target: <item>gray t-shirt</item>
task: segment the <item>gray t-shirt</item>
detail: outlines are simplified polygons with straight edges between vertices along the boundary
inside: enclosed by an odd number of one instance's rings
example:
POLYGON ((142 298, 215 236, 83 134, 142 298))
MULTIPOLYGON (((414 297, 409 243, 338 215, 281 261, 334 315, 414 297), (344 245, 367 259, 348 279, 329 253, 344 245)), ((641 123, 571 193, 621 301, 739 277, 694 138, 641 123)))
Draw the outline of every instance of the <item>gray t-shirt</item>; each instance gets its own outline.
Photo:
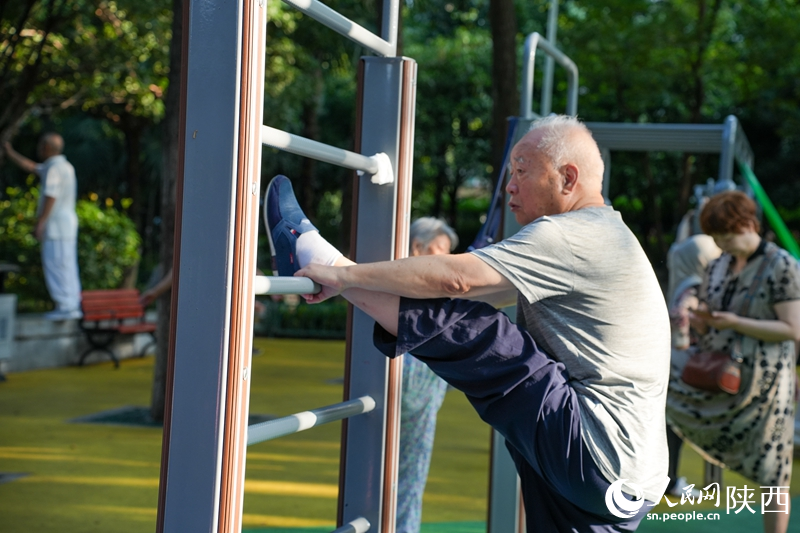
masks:
POLYGON ((579 401, 583 440, 600 470, 610 482, 626 479, 642 488, 648 501, 659 501, 666 486, 667 454, 665 430, 665 405, 669 371, 670 347, 670 327, 665 301, 652 268, 636 238, 623 222, 619 213, 608 207, 596 207, 540 218, 521 229, 517 234, 491 246, 472 252, 511 281, 519 291, 517 319, 530 333, 541 349, 565 366, 579 401))

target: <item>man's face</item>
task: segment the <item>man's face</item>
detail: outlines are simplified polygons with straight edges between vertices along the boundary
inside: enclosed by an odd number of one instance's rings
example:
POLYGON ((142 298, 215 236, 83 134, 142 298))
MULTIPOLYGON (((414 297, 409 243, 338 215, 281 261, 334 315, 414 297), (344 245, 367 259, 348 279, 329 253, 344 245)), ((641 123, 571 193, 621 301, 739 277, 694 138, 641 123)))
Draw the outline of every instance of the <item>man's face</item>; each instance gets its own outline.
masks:
POLYGON ((564 208, 561 204, 560 194, 561 174, 554 168, 549 158, 543 154, 536 148, 541 134, 532 132, 522 139, 512 150, 510 165, 510 179, 506 187, 506 191, 511 197, 508 204, 518 223, 523 226, 543 216, 563 213, 564 208))

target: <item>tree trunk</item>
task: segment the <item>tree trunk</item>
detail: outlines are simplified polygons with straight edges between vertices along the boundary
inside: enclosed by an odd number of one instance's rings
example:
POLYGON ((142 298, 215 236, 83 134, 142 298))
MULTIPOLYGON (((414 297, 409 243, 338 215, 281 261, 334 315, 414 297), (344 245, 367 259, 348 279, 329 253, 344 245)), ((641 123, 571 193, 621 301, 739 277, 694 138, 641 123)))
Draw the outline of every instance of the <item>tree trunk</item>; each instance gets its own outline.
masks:
POLYGON ((136 117, 128 117, 128 120, 122 125, 128 159, 126 165, 127 196, 132 199, 132 203, 128 211, 128 216, 133 220, 140 235, 144 235, 144 226, 141 214, 143 211, 141 207, 140 189, 141 163, 141 146, 142 126, 136 117))
MULTIPOLYGON (((689 109, 689 123, 695 124, 700 122, 702 109, 705 98, 705 86, 702 72, 706 53, 710 44, 720 9, 722 4, 722 0, 714 0, 709 10, 706 0, 698 0, 698 16, 696 36, 696 46, 695 55, 690 65, 690 77, 688 81, 691 88, 688 100, 690 104, 689 109)), ((688 202, 694 181, 691 160, 689 154, 684 154, 683 161, 683 171, 680 179, 677 216, 681 217, 688 207, 688 202)))
MULTIPOLYGON (((163 135, 161 225, 161 259, 162 273, 172 273, 175 219, 175 186, 177 178, 179 152, 180 102, 181 84, 183 28, 183 0, 173 0, 172 42, 170 48, 170 67, 167 92, 165 99, 165 114, 163 135)), ((165 404, 166 380, 169 346, 171 291, 166 291, 157 301, 158 316, 157 343, 150 411, 152 418, 157 421, 163 421, 165 404)))
POLYGON ((492 97, 493 103, 492 118, 491 163, 495 172, 498 176, 502 162, 507 129, 507 117, 518 115, 519 100, 517 78, 516 45, 517 23, 515 9, 513 0, 490 0, 489 13, 491 32, 493 45, 492 54, 492 97))

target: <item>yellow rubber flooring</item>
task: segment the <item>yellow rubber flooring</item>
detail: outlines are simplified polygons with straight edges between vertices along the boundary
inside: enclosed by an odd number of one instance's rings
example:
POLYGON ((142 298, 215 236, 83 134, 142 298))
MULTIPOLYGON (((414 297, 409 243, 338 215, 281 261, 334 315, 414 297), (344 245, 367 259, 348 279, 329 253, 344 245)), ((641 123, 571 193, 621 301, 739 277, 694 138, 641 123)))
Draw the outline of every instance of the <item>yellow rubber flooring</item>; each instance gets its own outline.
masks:
MULTIPOLYGON (((161 448, 161 429, 68 422, 74 418, 121 407, 150 405, 153 358, 124 360, 117 371, 110 363, 8 374, 8 381, 0 384, 0 474, 25 474, 19 479, 0 484, 0 533, 124 533, 153 532, 155 522, 161 448)), ((340 423, 334 423, 248 448, 244 509, 244 529, 334 527, 336 516, 340 423)), ((442 407, 423 518, 427 522, 477 522, 485 520, 488 479, 489 428, 479 419, 461 393, 450 390, 442 407)), ((338 341, 256 339, 255 344, 261 353, 253 358, 250 413, 282 416, 341 401, 345 343, 338 341)))
MULTIPOLYGON (((0 474, 21 474, 16 480, 0 483, 0 533, 153 533, 155 521, 161 447, 161 428, 131 427, 68 422, 74 418, 126 406, 148 406, 151 392, 152 358, 125 360, 117 371, 109 363, 12 374, 0 386, 0 474)), ((259 532, 292 530, 298 533, 333 530, 336 514, 340 423, 334 423, 270 442, 251 446, 248 450, 243 523, 245 531, 259 532)), ((489 428, 479 419, 460 392, 450 391, 440 412, 431 471, 424 500, 423 533, 477 533, 485 528, 488 479, 489 428)), ((281 416, 341 401, 344 352, 343 342, 329 341, 255 339, 261 353, 253 358, 251 413, 281 416)), ((639 532, 737 532, 759 531, 760 516, 725 512, 724 495, 718 522, 644 520, 639 532)), ((690 448, 684 447, 680 474, 699 484, 702 479, 702 461, 690 448)), ((662 503, 654 513, 713 511, 706 501, 702 507, 687 504, 672 508, 662 503)), ((741 488, 752 483, 726 471, 725 485, 741 488)), ((791 491, 795 509, 800 509, 800 481, 793 481, 791 491)), ((800 520, 793 519, 789 531, 800 533, 800 520)))

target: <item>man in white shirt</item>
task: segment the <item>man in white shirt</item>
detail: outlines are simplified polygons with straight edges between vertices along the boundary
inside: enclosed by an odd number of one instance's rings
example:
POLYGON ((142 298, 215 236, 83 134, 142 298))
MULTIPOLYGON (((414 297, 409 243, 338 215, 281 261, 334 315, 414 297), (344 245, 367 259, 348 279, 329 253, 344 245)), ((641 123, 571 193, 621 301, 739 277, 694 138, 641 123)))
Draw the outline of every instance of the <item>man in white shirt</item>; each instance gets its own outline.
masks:
POLYGON ((74 167, 68 162, 63 154, 64 140, 58 133, 46 133, 41 137, 38 147, 38 154, 43 163, 39 164, 23 156, 14 150, 10 143, 5 144, 5 152, 11 160, 25 171, 35 173, 41 178, 40 195, 34 236, 42 243, 42 262, 46 285, 56 306, 55 310, 45 314, 46 318, 57 320, 77 319, 81 317, 80 304, 81 287, 77 259, 77 240, 78 222, 75 208, 77 192, 77 185, 74 167))

